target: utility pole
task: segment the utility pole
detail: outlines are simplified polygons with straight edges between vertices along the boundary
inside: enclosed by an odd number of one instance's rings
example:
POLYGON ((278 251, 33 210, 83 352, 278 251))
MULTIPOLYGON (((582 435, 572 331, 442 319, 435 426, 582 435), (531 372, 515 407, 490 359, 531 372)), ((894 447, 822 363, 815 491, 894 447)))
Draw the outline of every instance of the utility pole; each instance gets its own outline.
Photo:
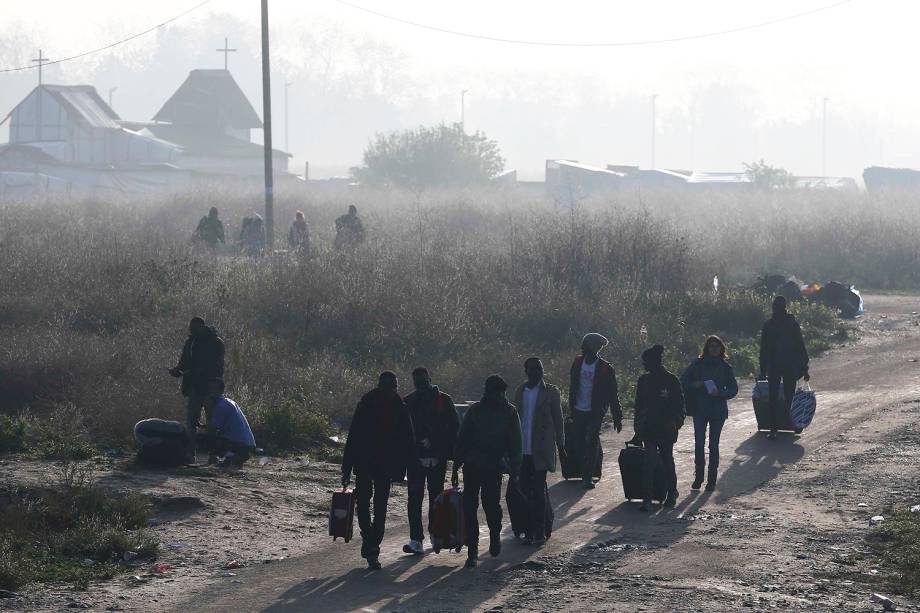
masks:
POLYGON ((118 87, 112 87, 108 89, 108 104, 110 108, 113 108, 113 95, 115 91, 117 91, 118 87))
POLYGON ((827 178, 827 169, 826 165, 827 157, 827 107, 829 100, 826 96, 823 100, 823 111, 822 134, 822 177, 827 178))
POLYGON ((36 58, 31 60, 33 63, 37 63, 38 67, 38 85, 41 86, 42 84, 42 66, 50 61, 50 59, 42 56, 42 51, 40 48, 37 60, 36 58))
POLYGON ((651 168, 653 171, 656 167, 656 102, 658 95, 653 93, 651 100, 652 105, 651 110, 651 168))
POLYGON ((470 91, 464 88, 461 92, 461 128, 465 130, 465 95, 470 91))
POLYGON ((271 99, 269 40, 268 0, 261 0, 261 27, 262 61, 263 111, 264 170, 266 239, 268 254, 273 253, 274 242, 273 211, 273 183, 272 150, 271 99))
POLYGON ((229 48, 228 42, 228 38, 225 36, 225 43, 224 48, 215 50, 224 54, 224 70, 228 70, 228 56, 230 52, 236 52, 236 49, 229 48))
POLYGON ((288 92, 289 88, 292 84, 292 82, 285 82, 284 89, 284 125, 285 151, 289 153, 290 152, 289 137, 289 105, 288 92))

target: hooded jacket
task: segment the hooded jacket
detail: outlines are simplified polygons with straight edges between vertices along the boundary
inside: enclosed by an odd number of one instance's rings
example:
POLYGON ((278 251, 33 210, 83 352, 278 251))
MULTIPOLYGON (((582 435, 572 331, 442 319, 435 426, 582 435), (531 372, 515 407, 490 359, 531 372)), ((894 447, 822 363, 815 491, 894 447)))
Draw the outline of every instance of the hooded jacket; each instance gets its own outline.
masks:
POLYGON ((518 475, 522 461, 522 442, 520 421, 515 407, 503 398, 495 402, 482 401, 474 403, 467 411, 459 431, 454 453, 455 460, 478 469, 518 475))
POLYGON ((225 350, 223 341, 212 327, 206 326, 196 335, 190 335, 184 344, 177 367, 182 375, 181 391, 184 396, 189 396, 193 394, 204 396, 208 394, 208 382, 217 379, 223 379, 224 373, 224 356, 225 350))
POLYGON ((782 316, 775 316, 765 322, 762 329, 760 351, 760 371, 770 375, 778 375, 785 374, 793 376, 798 379, 807 373, 809 360, 800 325, 794 316, 785 312, 782 316))
MULTIPOLYGON (((622 421, 622 412, 618 396, 618 386, 614 369, 610 363, 598 357, 596 363, 595 377, 592 392, 591 405, 592 409, 591 414, 597 419, 603 419, 609 407, 614 421, 622 421)), ((570 414, 574 414, 576 401, 581 378, 581 369, 584 359, 583 355, 577 355, 570 370, 569 407, 570 414)))
POLYGON ((377 476, 385 476, 398 481, 404 478, 409 460, 412 456, 414 439, 411 419, 403 401, 397 393, 375 388, 364 395, 357 405, 350 427, 343 456, 342 467, 343 475, 350 476, 352 472, 377 476))
POLYGON ((634 422, 636 434, 644 439, 661 440, 673 443, 677 441, 677 434, 685 419, 684 398, 680 382, 677 377, 661 366, 640 376, 637 383, 634 422))
POLYGON ((453 457, 454 448, 460 424, 454 403, 450 396, 440 391, 435 385, 426 390, 415 390, 404 398, 413 425, 414 435, 414 458, 435 457, 440 464, 453 457), (428 447, 424 444, 427 439, 428 447))

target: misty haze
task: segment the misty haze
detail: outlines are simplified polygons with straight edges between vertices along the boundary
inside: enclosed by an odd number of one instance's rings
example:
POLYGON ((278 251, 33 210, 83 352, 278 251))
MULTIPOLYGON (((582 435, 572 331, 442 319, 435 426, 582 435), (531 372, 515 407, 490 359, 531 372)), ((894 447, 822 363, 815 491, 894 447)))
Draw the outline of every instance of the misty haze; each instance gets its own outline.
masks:
POLYGON ((0 18, 0 446, 0 609, 30 611, 555 611, 920 610, 920 443, 916 423, 920 402, 920 131, 915 108, 920 90, 908 52, 920 8, 901 0, 508 3, 341 0, 164 0, 148 3, 4 0, 0 18))

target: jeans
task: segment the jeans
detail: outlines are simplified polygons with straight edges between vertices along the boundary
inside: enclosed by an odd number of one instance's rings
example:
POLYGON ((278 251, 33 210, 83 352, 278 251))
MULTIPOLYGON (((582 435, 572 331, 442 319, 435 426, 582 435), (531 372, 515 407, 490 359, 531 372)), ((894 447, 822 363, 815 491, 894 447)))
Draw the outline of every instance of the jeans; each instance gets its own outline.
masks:
POLYGON ((660 461, 664 473, 668 495, 676 495, 677 485, 676 469, 673 454, 674 442, 656 439, 644 439, 643 443, 646 451, 645 456, 645 462, 643 474, 644 500, 649 501, 653 499, 655 471, 660 461))
POLYGON ((794 395, 796 390, 797 378, 786 373, 769 373, 768 380, 769 400, 771 423, 771 431, 776 432, 780 426, 785 424, 789 421, 788 417, 794 395), (779 400, 779 388, 782 383, 784 396, 782 406, 779 400))
POLYGON ((196 435, 202 410, 204 409, 206 421, 207 432, 209 439, 214 435, 211 429, 211 423, 212 411, 209 407, 208 396, 191 391, 187 398, 187 409, 186 413, 187 421, 186 425, 188 432, 188 456, 194 456, 196 449, 196 435))
POLYGON ((499 534, 502 527, 502 512, 500 504, 502 479, 502 475, 499 471, 484 470, 465 465, 463 469, 463 502, 466 527, 467 546, 471 554, 478 551, 479 531, 478 511, 480 495, 490 534, 499 534))
POLYGON ((356 474, 356 509, 362 540, 361 554, 363 558, 371 559, 379 557, 380 549, 384 534, 388 500, 390 492, 391 480, 389 476, 362 473, 356 474), (370 505, 373 498, 373 520, 371 516, 370 505))
POLYGON ((428 505, 428 529, 430 533, 434 515, 434 502, 438 495, 443 491, 447 466, 447 461, 432 467, 424 467, 415 460, 408 473, 408 516, 410 528, 410 539, 420 542, 424 540, 424 532, 422 522, 422 506, 427 482, 427 489, 429 498, 428 505))
POLYGON ((600 444, 599 435, 602 419, 598 419, 593 412, 573 410, 573 436, 582 450, 581 465, 583 482, 592 482, 596 473, 596 465, 598 453, 598 448, 600 444))
POLYGON ((714 471, 718 469, 719 463, 719 443, 722 429, 725 422, 724 418, 718 418, 703 414, 696 414, 694 418, 695 452, 695 465, 697 476, 702 475, 706 464, 705 458, 706 432, 707 424, 709 427, 709 470, 714 471))
POLYGON ((527 537, 535 539, 546 539, 546 490, 547 470, 536 470, 532 455, 524 455, 522 464, 519 484, 522 492, 527 500, 529 509, 529 525, 527 531, 527 537))

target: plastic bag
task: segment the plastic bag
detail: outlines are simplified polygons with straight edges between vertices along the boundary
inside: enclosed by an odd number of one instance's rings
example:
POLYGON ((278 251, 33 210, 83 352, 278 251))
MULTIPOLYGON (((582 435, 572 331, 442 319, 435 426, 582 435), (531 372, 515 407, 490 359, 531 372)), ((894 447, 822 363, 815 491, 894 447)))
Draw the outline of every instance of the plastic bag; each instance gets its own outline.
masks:
POLYGON ((790 411, 790 419, 795 428, 799 429, 803 429, 809 426, 812 421, 816 411, 816 396, 814 391, 812 391, 810 386, 807 382, 804 388, 798 389, 793 397, 792 404, 790 411))

